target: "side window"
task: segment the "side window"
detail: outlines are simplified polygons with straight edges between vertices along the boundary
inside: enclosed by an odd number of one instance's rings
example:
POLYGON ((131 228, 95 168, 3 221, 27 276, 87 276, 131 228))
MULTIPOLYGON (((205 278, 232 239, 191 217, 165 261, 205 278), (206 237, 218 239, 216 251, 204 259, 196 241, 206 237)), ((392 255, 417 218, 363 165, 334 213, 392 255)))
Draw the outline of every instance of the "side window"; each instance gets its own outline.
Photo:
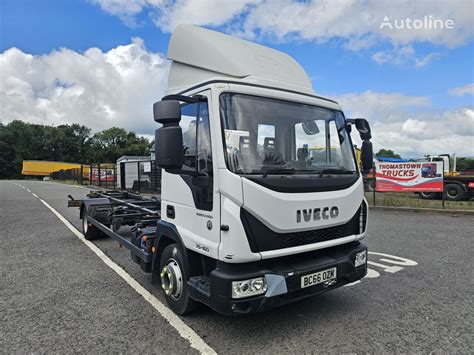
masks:
POLYGON ((213 197, 212 154, 210 128, 208 108, 207 102, 201 102, 199 103, 188 104, 181 107, 181 119, 180 124, 183 136, 184 164, 186 168, 199 172, 199 176, 181 175, 191 189, 196 207, 203 210, 211 211, 213 204, 213 197))
POLYGON ((194 104, 188 104, 181 107, 181 118, 180 125, 182 129, 183 137, 184 163, 187 167, 194 169, 196 168, 196 145, 197 123, 196 119, 197 113, 197 104, 193 103, 194 104))
POLYGON ((207 102, 202 102, 199 106, 198 124, 197 141, 197 157, 198 171, 210 175, 212 174, 212 155, 211 142, 210 129, 208 107, 207 102))
POLYGON ((336 125, 336 122, 333 120, 329 122, 329 126, 330 146, 329 161, 331 165, 344 166, 344 162, 342 161, 341 146, 339 135, 336 125))

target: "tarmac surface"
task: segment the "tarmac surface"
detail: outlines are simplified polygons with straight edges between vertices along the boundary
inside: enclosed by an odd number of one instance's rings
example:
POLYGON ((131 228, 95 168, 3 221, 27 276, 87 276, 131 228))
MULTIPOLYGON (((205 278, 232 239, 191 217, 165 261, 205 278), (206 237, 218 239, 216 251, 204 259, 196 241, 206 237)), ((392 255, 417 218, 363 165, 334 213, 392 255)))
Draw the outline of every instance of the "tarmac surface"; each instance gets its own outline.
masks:
MULTIPOLYGON (((369 231, 365 242, 369 247, 369 274, 361 282, 265 313, 236 317, 224 317, 204 306, 180 319, 217 353, 384 352, 430 352, 471 353, 474 346, 474 280, 473 255, 474 217, 467 215, 456 216, 413 212, 373 211, 369 213, 369 231)), ((54 214, 39 199, 44 200, 81 231, 78 209, 67 207, 67 194, 81 199, 88 193, 88 189, 51 182, 29 181, 0 181, 0 316, 0 352, 114 352, 195 353, 199 351, 149 303, 93 252, 54 214)), ((150 284, 150 274, 143 273, 131 259, 129 251, 108 238, 93 242, 99 248, 158 300, 166 304, 160 291, 150 284)))

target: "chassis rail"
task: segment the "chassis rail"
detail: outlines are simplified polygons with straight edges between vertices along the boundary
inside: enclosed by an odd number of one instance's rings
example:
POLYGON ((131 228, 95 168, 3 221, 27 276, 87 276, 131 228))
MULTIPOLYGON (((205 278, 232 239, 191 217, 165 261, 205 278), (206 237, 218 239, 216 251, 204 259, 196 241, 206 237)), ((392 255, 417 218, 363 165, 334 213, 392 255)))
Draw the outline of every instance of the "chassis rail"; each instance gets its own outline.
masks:
POLYGON ((148 226, 154 226, 161 217, 160 204, 162 199, 156 198, 149 198, 127 192, 111 191, 102 191, 94 190, 87 194, 88 198, 81 200, 77 200, 68 194, 68 207, 79 207, 86 206, 95 208, 95 212, 87 214, 87 220, 104 234, 112 238, 131 251, 131 253, 147 264, 151 264, 153 257, 153 253, 147 251, 134 244, 131 239, 117 232, 119 228, 122 224, 131 225, 138 228, 144 228, 148 226), (105 198, 110 201, 107 203, 95 203, 94 199, 105 198), (103 211, 108 212, 104 220, 103 211), (102 213, 101 219, 97 217, 99 213, 102 213))

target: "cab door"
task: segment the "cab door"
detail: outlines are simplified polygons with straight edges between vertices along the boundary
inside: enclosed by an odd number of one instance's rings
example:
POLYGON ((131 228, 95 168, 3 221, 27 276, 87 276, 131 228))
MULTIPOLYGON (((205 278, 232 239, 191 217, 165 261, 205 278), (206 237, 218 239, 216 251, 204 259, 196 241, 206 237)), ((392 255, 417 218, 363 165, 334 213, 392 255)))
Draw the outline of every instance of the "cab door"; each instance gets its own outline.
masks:
POLYGON ((196 252, 218 259, 218 247, 220 240, 220 201, 215 184, 209 111, 209 95, 199 93, 207 99, 199 102, 186 104, 181 107, 181 119, 180 124, 183 136, 184 164, 189 170, 193 170, 193 174, 177 174, 163 173, 162 210, 162 219, 175 225, 186 247, 196 252))

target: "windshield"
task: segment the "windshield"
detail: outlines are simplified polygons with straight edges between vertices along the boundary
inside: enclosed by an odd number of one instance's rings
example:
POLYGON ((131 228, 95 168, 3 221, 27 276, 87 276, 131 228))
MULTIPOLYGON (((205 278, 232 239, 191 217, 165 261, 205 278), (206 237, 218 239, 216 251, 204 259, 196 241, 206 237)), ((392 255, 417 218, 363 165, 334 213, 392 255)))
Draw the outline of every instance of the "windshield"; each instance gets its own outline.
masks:
POLYGON ((350 139, 345 128, 345 121, 343 115, 340 111, 314 106, 275 99, 239 94, 225 93, 220 96, 221 117, 223 122, 226 159, 228 168, 235 173, 242 174, 308 174, 354 174, 356 170, 350 139))

